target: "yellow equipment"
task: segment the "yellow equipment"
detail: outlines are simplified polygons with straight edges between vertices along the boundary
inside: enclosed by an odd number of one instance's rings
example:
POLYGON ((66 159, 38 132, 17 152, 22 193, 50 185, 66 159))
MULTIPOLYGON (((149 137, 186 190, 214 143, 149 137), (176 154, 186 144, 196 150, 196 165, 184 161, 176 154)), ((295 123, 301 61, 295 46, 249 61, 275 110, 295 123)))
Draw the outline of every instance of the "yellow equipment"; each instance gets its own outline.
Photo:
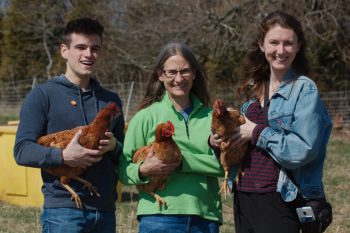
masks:
MULTIPOLYGON (((41 191, 42 181, 40 171, 38 168, 31 168, 17 165, 14 159, 13 150, 17 128, 16 122, 11 122, 13 125, 0 126, 0 200, 13 204, 24 206, 41 207, 43 203, 43 196, 41 191)), ((117 190, 118 192, 118 201, 121 201, 122 192, 121 191, 122 185, 118 182, 117 190)))

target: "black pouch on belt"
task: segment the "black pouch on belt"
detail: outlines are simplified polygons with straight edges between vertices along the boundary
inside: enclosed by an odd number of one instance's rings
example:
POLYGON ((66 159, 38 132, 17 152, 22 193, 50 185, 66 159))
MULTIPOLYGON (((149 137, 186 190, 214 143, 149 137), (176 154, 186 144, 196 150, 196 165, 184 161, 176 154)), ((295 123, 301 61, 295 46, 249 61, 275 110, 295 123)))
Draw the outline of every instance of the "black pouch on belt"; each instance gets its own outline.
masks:
POLYGON ((301 223, 301 227, 302 233, 320 233, 324 232, 326 228, 330 225, 333 219, 332 214, 332 207, 330 203, 325 199, 327 198, 323 198, 319 199, 301 200, 301 202, 303 206, 310 206, 314 212, 315 220, 316 221, 301 223))
MULTIPOLYGON (((331 223, 333 219, 332 211, 332 207, 330 203, 327 201, 325 197, 317 199, 305 199, 301 197, 300 192, 297 197, 296 204, 297 202, 297 207, 311 207, 313 212, 314 217, 314 221, 306 221, 300 222, 302 233, 323 233, 326 229, 331 223)), ((291 172, 290 170, 286 169, 286 172, 288 176, 292 181, 295 184, 297 184, 294 179, 294 177, 291 172)))

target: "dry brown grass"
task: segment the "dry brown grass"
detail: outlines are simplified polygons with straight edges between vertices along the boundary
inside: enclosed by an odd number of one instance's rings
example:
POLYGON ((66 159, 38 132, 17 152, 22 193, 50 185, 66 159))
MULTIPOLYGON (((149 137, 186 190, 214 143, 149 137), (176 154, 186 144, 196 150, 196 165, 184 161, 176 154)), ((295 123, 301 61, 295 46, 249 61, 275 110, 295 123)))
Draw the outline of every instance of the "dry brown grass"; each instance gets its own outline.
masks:
MULTIPOLYGON (((328 148, 328 156, 325 163, 324 176, 324 180, 327 196, 333 207, 334 220, 330 227, 327 229, 326 233, 350 233, 350 197, 349 193, 350 187, 350 171, 349 167, 350 161, 350 133, 341 131, 342 132, 334 132, 328 148)), ((9 205, 5 203, 0 203, 0 233, 35 233, 40 232, 40 226, 39 222, 40 214, 40 209, 36 208, 26 208, 9 205)), ((122 233, 136 233, 138 224, 136 218, 137 190, 133 187, 123 187, 123 202, 117 204, 117 220, 118 228, 117 232, 122 233)), ((232 196, 223 201, 224 224, 220 227, 220 232, 225 233, 234 232, 232 205, 232 196)))
POLYGON ((36 208, 27 208, 15 206, 0 202, 0 233, 36 233, 41 232, 40 223, 39 225, 40 217, 40 209, 36 208))

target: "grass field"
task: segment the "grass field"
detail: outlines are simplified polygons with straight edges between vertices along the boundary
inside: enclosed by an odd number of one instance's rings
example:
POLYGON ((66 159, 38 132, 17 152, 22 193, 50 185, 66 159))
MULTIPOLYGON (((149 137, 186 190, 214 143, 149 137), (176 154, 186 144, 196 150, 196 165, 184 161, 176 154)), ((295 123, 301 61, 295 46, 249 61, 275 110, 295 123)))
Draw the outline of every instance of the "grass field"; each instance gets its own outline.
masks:
MULTIPOLYGON (((329 233, 350 233, 350 197, 349 193, 350 187, 350 171, 349 167, 350 161, 350 142, 348 139, 350 135, 340 134, 333 133, 332 138, 328 147, 328 156, 325 163, 324 176, 324 182, 328 200, 330 201, 333 207, 333 222, 326 232, 329 233)), ((0 202, 0 233, 35 233, 40 232, 40 226, 39 222, 40 216, 40 209, 34 208, 27 208, 15 206, 0 202)), ((117 204, 117 220, 118 228, 117 232, 124 233, 132 233, 137 232, 136 209, 136 205, 137 193, 133 187, 123 187, 123 202, 117 204)), ((219 232, 225 233, 234 232, 234 228, 232 218, 232 198, 228 197, 224 202, 223 208, 224 214, 224 223, 219 232)))
POLYGON ((0 115, 0 125, 5 125, 9 122, 7 121, 18 120, 18 116, 12 115, 5 115, 7 116, 0 115))

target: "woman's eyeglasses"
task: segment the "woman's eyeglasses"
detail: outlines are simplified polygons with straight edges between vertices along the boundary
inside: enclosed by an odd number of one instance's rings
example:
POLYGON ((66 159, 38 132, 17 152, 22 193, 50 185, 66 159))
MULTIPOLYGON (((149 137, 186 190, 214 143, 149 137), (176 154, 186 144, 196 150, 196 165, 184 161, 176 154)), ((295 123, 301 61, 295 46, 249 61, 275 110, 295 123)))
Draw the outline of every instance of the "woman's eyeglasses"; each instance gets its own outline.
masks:
POLYGON ((180 74, 180 76, 184 78, 185 78, 185 79, 190 77, 192 73, 192 69, 190 68, 185 68, 180 70, 173 69, 165 70, 161 71, 165 74, 166 78, 170 79, 174 79, 179 72, 180 74))

